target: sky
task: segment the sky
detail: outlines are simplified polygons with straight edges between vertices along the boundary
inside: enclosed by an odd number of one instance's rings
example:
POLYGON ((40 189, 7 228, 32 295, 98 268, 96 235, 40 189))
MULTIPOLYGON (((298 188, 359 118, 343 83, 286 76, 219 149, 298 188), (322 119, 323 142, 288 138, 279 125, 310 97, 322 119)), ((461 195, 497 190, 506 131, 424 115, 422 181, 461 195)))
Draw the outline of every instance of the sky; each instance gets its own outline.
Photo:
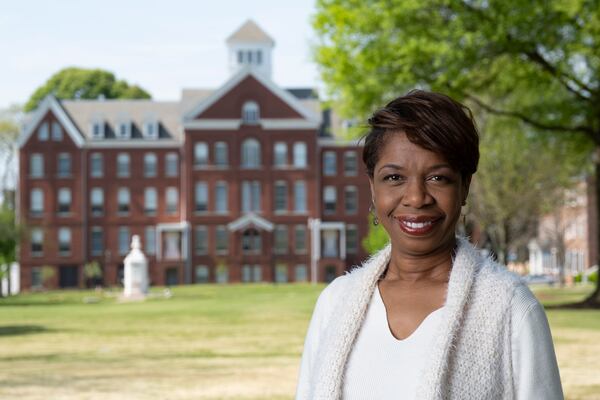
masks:
POLYGON ((141 86, 157 100, 178 100, 182 88, 217 88, 228 79, 226 38, 248 19, 252 19, 276 41, 273 56, 273 80, 282 87, 320 87, 317 67, 311 59, 311 46, 316 40, 310 24, 310 19, 315 10, 314 0, 219 0, 215 1, 153 0, 54 0, 2 0, 0 6, 0 109, 16 104, 23 104, 37 87, 41 86, 52 74, 68 66, 105 69, 114 73, 116 77, 141 86))

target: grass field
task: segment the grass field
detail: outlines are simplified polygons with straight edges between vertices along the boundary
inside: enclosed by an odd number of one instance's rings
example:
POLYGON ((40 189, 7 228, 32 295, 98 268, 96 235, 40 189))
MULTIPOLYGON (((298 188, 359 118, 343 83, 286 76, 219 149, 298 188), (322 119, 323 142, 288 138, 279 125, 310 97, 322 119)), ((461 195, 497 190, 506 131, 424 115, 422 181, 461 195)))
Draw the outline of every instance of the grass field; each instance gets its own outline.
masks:
MULTIPOLYGON (((292 399, 303 339, 314 303, 323 286, 297 285, 230 285, 182 287, 174 288, 172 298, 165 297, 162 290, 154 287, 151 298, 141 303, 118 303, 117 292, 65 291, 23 295, 0 301, 0 398, 25 400, 48 399, 292 399)), ((549 310, 548 315, 552 328, 567 399, 600 399, 600 311, 579 311, 549 310)), ((582 298, 591 288, 562 290, 543 288, 534 292, 547 305, 582 298)))

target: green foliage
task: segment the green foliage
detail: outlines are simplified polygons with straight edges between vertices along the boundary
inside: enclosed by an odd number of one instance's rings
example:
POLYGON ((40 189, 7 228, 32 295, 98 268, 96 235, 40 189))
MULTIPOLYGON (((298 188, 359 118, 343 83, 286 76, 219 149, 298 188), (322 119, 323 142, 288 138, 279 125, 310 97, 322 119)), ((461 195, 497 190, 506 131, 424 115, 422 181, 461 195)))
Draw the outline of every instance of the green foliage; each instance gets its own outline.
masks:
POLYGON ((541 130, 584 133, 600 144, 600 121, 597 111, 600 107, 600 8, 598 2, 581 0, 520 1, 516 0, 373 0, 369 1, 347 0, 318 0, 313 25, 320 38, 315 54, 330 96, 341 103, 347 116, 363 116, 410 88, 421 87, 447 93, 457 98, 470 101, 498 114, 518 118, 541 130))
MULTIPOLYGON (((597 283, 598 281, 598 271, 593 271, 588 277, 588 281, 593 283, 597 283)), ((584 280, 583 279, 582 273, 580 273, 574 276, 574 282, 579 283, 580 283, 584 280)))
POLYGON ((96 99, 100 96, 104 96, 107 99, 149 99, 151 96, 143 89, 136 85, 129 85, 126 81, 116 79, 113 73, 99 69, 86 69, 71 67, 62 70, 56 73, 43 85, 36 90, 25 105, 25 111, 30 111, 36 108, 38 105, 47 95, 52 94, 60 99, 96 99))
POLYGON ((85 280, 86 279, 98 279, 102 278, 102 270, 98 261, 94 260, 85 264, 84 265, 83 272, 85 280))
POLYGON ((373 254, 382 249, 389 241, 389 237, 387 233, 380 223, 376 226, 372 224, 373 219, 372 215, 369 215, 369 231, 366 237, 362 240, 362 245, 366 252, 373 254))
POLYGON ((49 280, 53 279, 56 274, 56 271, 54 267, 49 265, 46 265, 42 267, 41 272, 42 282, 42 286, 45 286, 48 282, 49 280))
POLYGON ((16 260, 16 248, 20 234, 21 229, 16 225, 15 216, 15 212, 5 204, 0 207, 0 265, 5 264, 9 265, 16 260))

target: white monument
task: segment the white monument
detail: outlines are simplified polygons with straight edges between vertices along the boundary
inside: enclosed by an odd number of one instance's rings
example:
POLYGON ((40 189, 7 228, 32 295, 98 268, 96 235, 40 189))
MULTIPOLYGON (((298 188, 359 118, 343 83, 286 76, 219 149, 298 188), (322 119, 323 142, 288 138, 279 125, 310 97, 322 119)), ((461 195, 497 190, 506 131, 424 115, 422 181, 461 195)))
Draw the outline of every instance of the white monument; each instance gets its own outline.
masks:
POLYGON ((148 291, 148 261, 141 249, 140 239, 138 235, 133 235, 131 245, 131 250, 124 260, 124 290, 123 297, 126 299, 144 299, 148 291))

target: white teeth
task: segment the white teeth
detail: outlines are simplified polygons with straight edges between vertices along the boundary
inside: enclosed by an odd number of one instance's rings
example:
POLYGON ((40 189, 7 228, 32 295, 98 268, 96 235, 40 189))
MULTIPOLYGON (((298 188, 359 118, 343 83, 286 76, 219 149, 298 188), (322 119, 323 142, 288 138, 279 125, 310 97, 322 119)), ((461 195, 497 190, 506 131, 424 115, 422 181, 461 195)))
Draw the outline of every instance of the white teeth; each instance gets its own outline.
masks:
POLYGON ((432 224, 432 222, 431 221, 423 222, 417 222, 403 221, 404 224, 413 229, 419 229, 423 228, 432 224))

